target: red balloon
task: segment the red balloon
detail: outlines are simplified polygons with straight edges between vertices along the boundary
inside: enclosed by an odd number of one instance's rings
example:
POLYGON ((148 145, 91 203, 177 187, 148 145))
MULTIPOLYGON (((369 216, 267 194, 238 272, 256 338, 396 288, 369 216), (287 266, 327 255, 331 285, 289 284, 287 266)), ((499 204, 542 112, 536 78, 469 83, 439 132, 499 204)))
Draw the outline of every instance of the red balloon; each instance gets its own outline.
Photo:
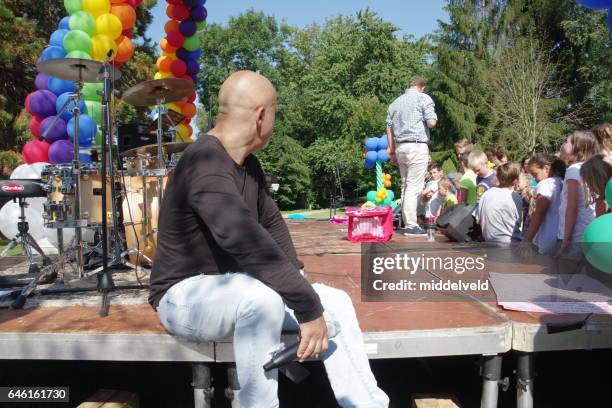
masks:
POLYGON ((25 161, 29 164, 40 162, 44 162, 49 163, 49 158, 48 153, 50 146, 47 142, 38 140, 31 140, 24 145, 22 152, 25 161))
POLYGON ((29 128, 33 136, 37 139, 39 139, 41 134, 40 126, 42 121, 43 121, 43 118, 36 116, 32 116, 32 117, 29 124, 29 128))
POLYGON ((193 92, 189 95, 188 100, 189 103, 193 103, 196 99, 197 96, 195 91, 193 92))
POLYGON ((166 36, 168 44, 172 46, 172 47, 179 48, 184 42, 184 38, 180 31, 176 30, 176 31, 171 32, 166 36))
POLYGON ((130 27, 130 29, 124 30, 121 35, 131 39, 133 38, 133 31, 130 27))
POLYGON ((172 61, 171 65, 170 70, 175 77, 179 78, 185 75, 187 67, 184 61, 180 60, 181 59, 177 59, 173 61, 172 61))
POLYGON ((179 29, 180 24, 178 21, 174 20, 170 20, 165 24, 164 29, 167 35, 168 34, 174 31, 180 30, 179 29))
POLYGON ((34 112, 33 114, 30 104, 30 100, 32 95, 32 93, 31 93, 26 96, 26 97, 24 105, 25 105, 25 108, 30 115, 34 116, 34 112))
POLYGON ((167 0, 167 3, 174 5, 183 5, 183 0, 167 0))
POLYGON ((172 7, 172 14, 173 18, 179 21, 184 21, 190 18, 190 9, 185 6, 181 4, 179 4, 172 7))
POLYGON ((182 108, 182 113, 185 117, 190 119, 194 117, 196 115, 197 111, 195 104, 189 103, 182 108))
POLYGON ((184 75, 178 78, 181 78, 185 80, 187 80, 193 83, 195 83, 194 79, 190 76, 186 74, 187 75, 184 75))

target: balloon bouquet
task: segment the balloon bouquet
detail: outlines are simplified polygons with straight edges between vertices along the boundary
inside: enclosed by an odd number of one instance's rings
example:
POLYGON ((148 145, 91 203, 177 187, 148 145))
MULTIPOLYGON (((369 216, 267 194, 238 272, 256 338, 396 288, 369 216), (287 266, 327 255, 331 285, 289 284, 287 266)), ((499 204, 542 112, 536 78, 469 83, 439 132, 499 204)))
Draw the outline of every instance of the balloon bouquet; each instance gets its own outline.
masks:
POLYGON ((364 164, 367 169, 376 168, 376 178, 377 190, 368 192, 367 195, 367 201, 364 205, 364 207, 386 206, 397 207, 398 203, 394 201, 395 197, 394 192, 388 189, 391 185, 391 175, 383 173, 381 164, 389 160, 387 136, 380 137, 373 137, 367 138, 364 145, 365 147, 364 164))
MULTIPOLYGON (((38 61, 61 58, 76 58, 103 61, 108 51, 112 49, 115 53, 111 60, 114 66, 119 67, 133 56, 135 47, 132 41, 132 29, 136 21, 136 9, 143 0, 63 0, 68 15, 61 20, 56 31, 51 34, 48 46, 43 51, 38 61)), ((25 108, 31 116, 29 127, 33 139, 25 144, 21 152, 26 164, 14 171, 11 178, 40 178, 43 166, 37 164, 55 164, 70 163, 73 159, 74 122, 71 112, 74 107, 74 102, 69 102, 64 112, 60 111, 76 88, 75 82, 52 77, 39 73, 35 80, 36 89, 25 98, 25 108), (59 114, 60 118, 51 128, 54 117, 59 114), (47 132, 44 140, 39 139, 47 132)), ((87 163, 91 162, 90 149, 93 144, 101 145, 101 138, 98 126, 101 122, 101 96, 102 84, 94 83, 85 83, 83 90, 83 99, 78 106, 81 112, 79 127, 80 161, 87 163)), ((37 204, 41 199, 28 199, 32 207, 28 209, 28 219, 33 237, 41 237, 34 227, 39 225, 42 232, 42 202, 39 209, 37 204)), ((11 215, 18 210, 17 204, 10 202, 3 207, 0 218, 7 220, 4 216, 11 215)), ((15 222, 16 217, 9 217, 10 223, 1 222, 0 229, 4 235, 13 238, 10 230, 15 222)), ((52 234, 44 234, 52 240, 55 235, 54 229, 52 234)))
MULTIPOLYGON (((171 78, 172 77, 185 79, 196 83, 200 68, 198 60, 201 54, 199 37, 197 33, 206 26, 207 11, 204 5, 207 0, 167 0, 168 3, 166 13, 170 20, 166 23, 164 28, 166 35, 160 42, 163 55, 159 57, 156 63, 158 70, 153 79, 171 78)), ((193 129, 190 123, 196 114, 196 108, 195 103, 196 95, 195 90, 189 97, 187 101, 183 101, 165 104, 167 108, 183 115, 185 119, 177 125, 177 131, 176 136, 178 141, 189 141, 193 133, 193 129)))

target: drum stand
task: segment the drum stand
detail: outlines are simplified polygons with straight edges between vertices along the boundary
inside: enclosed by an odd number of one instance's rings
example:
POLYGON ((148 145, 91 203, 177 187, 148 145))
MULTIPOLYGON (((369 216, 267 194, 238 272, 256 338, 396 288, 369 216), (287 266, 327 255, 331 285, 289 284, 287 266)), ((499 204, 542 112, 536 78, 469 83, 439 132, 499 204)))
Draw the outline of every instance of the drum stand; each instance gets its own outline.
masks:
POLYGON ((6 248, 0 253, 0 257, 5 257, 16 245, 21 245, 25 252, 29 263, 29 273, 38 273, 41 271, 34 261, 33 249, 42 256, 43 266, 51 265, 51 260, 44 252, 33 237, 29 232, 29 224, 26 219, 25 214, 25 209, 28 205, 25 198, 19 196, 18 201, 20 208, 20 215, 18 224, 18 234, 12 239, 10 241, 6 248))

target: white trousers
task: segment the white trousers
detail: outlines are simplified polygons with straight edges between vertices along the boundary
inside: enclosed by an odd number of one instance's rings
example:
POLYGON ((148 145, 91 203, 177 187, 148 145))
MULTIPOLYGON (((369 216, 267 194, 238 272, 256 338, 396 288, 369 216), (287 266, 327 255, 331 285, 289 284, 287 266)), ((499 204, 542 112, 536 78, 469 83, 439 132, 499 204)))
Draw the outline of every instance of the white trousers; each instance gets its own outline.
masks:
POLYGON ((417 207, 419 193, 423 190, 425 177, 427 171, 429 155, 428 145, 424 143, 400 143, 396 149, 396 156, 402 180, 402 210, 405 227, 410 228, 417 227, 417 207))
MULTIPOLYGON (((171 334, 197 341, 218 341, 232 336, 240 390, 239 395, 241 406, 248 408, 271 408, 280 406, 277 395, 277 370, 263 371, 263 365, 270 359, 271 353, 279 347, 282 329, 291 330, 299 327, 291 310, 287 309, 279 295, 261 282, 245 273, 230 273, 222 275, 201 275, 184 280, 170 288, 161 300, 157 310, 161 323, 171 334)), ((325 310, 324 319, 339 323, 340 333, 329 344, 329 348, 321 356, 337 401, 341 407, 388 408, 389 398, 378 386, 369 366, 362 335, 350 297, 345 292, 320 284, 313 284, 314 289, 318 294, 325 310)))

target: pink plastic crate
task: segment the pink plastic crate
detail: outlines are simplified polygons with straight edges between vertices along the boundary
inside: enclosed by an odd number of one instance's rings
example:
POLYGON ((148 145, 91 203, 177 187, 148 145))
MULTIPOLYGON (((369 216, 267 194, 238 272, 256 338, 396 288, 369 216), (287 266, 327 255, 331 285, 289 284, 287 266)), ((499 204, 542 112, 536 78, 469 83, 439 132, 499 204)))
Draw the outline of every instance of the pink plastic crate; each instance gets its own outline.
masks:
POLYGON ((348 217, 348 239, 352 242, 384 242, 390 240, 393 234, 393 209, 389 206, 382 206, 369 209, 365 209, 358 207, 345 208, 345 212, 348 217))

